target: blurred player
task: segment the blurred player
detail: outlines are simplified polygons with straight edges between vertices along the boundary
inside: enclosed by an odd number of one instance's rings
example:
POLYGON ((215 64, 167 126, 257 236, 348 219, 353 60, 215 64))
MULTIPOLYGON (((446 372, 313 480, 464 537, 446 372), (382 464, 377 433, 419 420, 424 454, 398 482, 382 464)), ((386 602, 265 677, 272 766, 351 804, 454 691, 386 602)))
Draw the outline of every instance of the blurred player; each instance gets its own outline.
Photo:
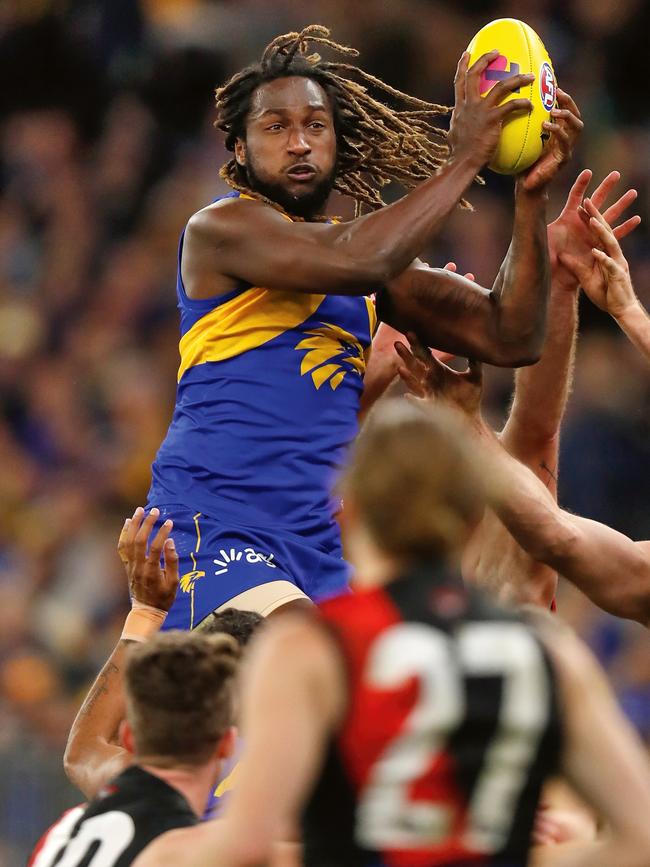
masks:
POLYGON ((193 628, 212 611, 230 605, 264 613, 341 592, 348 581, 330 494, 331 475, 355 435, 367 353, 375 327, 375 311, 367 294, 379 289, 378 314, 400 328, 415 320, 428 340, 442 349, 469 354, 503 366, 529 363, 538 357, 544 330, 549 279, 544 215, 548 184, 568 157, 582 124, 572 99, 560 91, 561 108, 554 110, 549 150, 516 185, 513 241, 491 292, 447 270, 430 269, 417 261, 496 147, 503 120, 513 111, 530 109, 528 100, 500 101, 531 77, 516 75, 499 82, 484 100, 479 96, 479 77, 496 52, 485 55, 468 70, 467 53, 459 61, 448 145, 430 119, 446 109, 400 93, 346 62, 322 62, 309 52, 320 44, 351 57, 357 52, 331 43, 327 29, 315 26, 273 40, 259 63, 238 73, 217 92, 217 122, 234 157, 220 171, 234 191, 192 216, 181 239, 177 287, 181 317, 179 386, 172 424, 154 462, 149 503, 174 520, 174 535, 181 563, 181 589, 165 627, 193 628), (360 206, 377 210, 344 224, 325 219, 324 208, 332 189, 351 197, 360 206), (383 209, 380 188, 392 180, 414 190, 383 209), (399 108, 389 108, 370 94, 373 89, 399 108))
POLYGON ((537 563, 545 564, 579 587, 597 606, 614 615, 635 620, 650 628, 650 541, 635 541, 604 524, 569 513, 559 507, 555 499, 540 480, 526 467, 508 453, 480 414, 481 386, 480 364, 472 363, 466 373, 457 373, 435 359, 420 346, 414 344, 415 355, 402 351, 405 377, 414 393, 424 397, 434 397, 458 409, 471 419, 499 478, 491 503, 492 509, 520 547, 537 563))
POLYGON ((121 744, 133 757, 133 764, 102 788, 88 805, 69 812, 42 838, 30 861, 30 867, 129 867, 156 837, 170 830, 196 825, 221 771, 221 765, 234 746, 234 680, 239 650, 234 638, 225 635, 215 636, 181 633, 159 635, 129 648, 124 675, 127 716, 120 729, 121 744))
POLYGON ((363 865, 520 867, 527 863, 540 787, 558 764, 609 822, 610 837, 577 856, 557 845, 552 852, 556 864, 575 867, 645 867, 650 857, 650 768, 642 748, 616 706, 597 665, 582 644, 543 618, 536 631, 515 614, 497 608, 461 581, 457 558, 483 511, 486 474, 477 449, 464 430, 442 411, 426 412, 401 400, 379 407, 368 422, 344 481, 346 542, 362 584, 358 593, 323 602, 320 615, 305 613, 284 618, 267 628, 251 661, 244 708, 247 751, 225 819, 205 831, 191 851, 168 835, 154 842, 135 867, 265 864, 279 831, 303 818, 305 865, 363 865))
MULTIPOLYGON (((129 644, 134 641, 146 641, 158 632, 172 603, 178 584, 178 562, 173 543, 169 537, 171 521, 152 534, 156 514, 144 518, 142 509, 137 509, 132 518, 127 520, 120 537, 118 550, 127 572, 133 608, 127 619, 122 637, 89 692, 72 726, 65 752, 64 763, 67 776, 90 800, 114 777, 133 763, 133 753, 120 744, 118 734, 125 715, 123 676, 129 644), (165 559, 161 569, 161 553, 165 559)), ((201 623, 198 631, 211 635, 222 633, 232 636, 243 649, 263 620, 254 612, 227 609, 217 614, 212 614, 201 623)), ((221 776, 207 803, 204 817, 211 817, 221 808, 224 797, 232 786, 240 747, 238 743, 231 756, 224 758, 221 776)))
MULTIPOLYGON (((571 390, 578 319, 578 296, 580 283, 574 267, 590 268, 593 262, 592 248, 594 241, 585 208, 590 200, 601 207, 621 179, 618 172, 609 173, 593 192, 591 199, 583 201, 592 173, 585 169, 577 176, 560 216, 548 226, 548 234, 552 273, 549 309, 549 323, 540 361, 515 373, 514 399, 505 425, 499 436, 503 447, 536 474, 553 497, 557 498, 560 429, 568 395, 571 390), (572 263, 572 271, 564 264, 565 260, 572 263)), ((484 588, 519 603, 530 602, 548 608, 553 599, 557 582, 557 572, 551 567, 532 558, 515 540, 492 511, 488 510, 469 543, 463 557, 463 573, 484 588)), ((611 231, 619 239, 624 238, 640 224, 640 216, 633 216, 616 225, 622 214, 636 200, 636 190, 628 190, 604 212, 605 220, 616 226, 611 231)))

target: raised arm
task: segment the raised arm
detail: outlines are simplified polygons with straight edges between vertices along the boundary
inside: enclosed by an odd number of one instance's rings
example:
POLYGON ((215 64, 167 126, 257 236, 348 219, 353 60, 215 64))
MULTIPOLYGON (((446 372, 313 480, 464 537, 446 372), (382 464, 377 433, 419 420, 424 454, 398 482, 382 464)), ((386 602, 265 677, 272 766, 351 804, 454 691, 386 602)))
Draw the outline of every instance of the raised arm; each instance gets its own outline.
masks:
POLYGON ((545 215, 548 185, 569 157, 583 126, 577 107, 569 95, 559 90, 558 95, 562 107, 553 110, 554 121, 548 125, 551 136, 549 147, 539 161, 525 174, 518 177, 515 190, 515 211, 511 245, 490 291, 456 275, 422 267, 413 267, 391 282, 378 296, 378 316, 400 331, 413 330, 416 321, 422 324, 417 329, 436 348, 500 366, 519 366, 534 363, 539 358, 545 333, 550 274, 545 215))
POLYGON ((159 630, 175 597, 178 584, 178 557, 169 534, 172 528, 171 521, 165 522, 152 541, 148 554, 146 549, 149 536, 158 516, 158 510, 152 510, 145 519, 143 509, 138 508, 131 519, 126 520, 118 545, 118 550, 126 568, 133 608, 126 620, 121 638, 90 689, 72 725, 64 756, 64 768, 69 780, 90 799, 109 781, 132 763, 131 754, 116 743, 118 729, 126 711, 122 690, 123 671, 128 645, 133 641, 142 641, 159 630), (164 556, 165 569, 160 568, 160 556, 164 556))
POLYGON ((433 176, 393 204, 345 224, 290 222, 281 213, 260 202, 246 199, 228 199, 202 210, 190 220, 185 236, 184 275, 191 297, 208 297, 227 290, 215 288, 205 275, 216 274, 272 289, 339 294, 364 294, 402 273, 431 241, 483 165, 488 162, 497 144, 503 120, 515 111, 530 110, 531 104, 527 99, 516 99, 500 105, 504 97, 532 79, 530 75, 515 75, 497 84, 484 99, 479 94, 480 75, 499 52, 490 52, 482 57, 468 70, 468 53, 461 57, 455 79, 456 98, 449 138, 452 154, 450 160, 433 176))
POLYGON ((595 604, 614 615, 636 620, 650 627, 650 542, 636 542, 604 524, 574 515, 560 509, 550 493, 531 471, 513 458, 503 449, 492 432, 483 426, 482 438, 488 449, 498 480, 492 507, 514 538, 532 557, 552 567, 582 590, 595 604))
MULTIPOLYGON (((639 351, 650 361, 650 318, 635 293, 630 275, 628 263, 620 247, 621 231, 610 228, 607 211, 603 215, 599 211, 600 204, 595 196, 585 201, 585 209, 588 216, 594 246, 587 262, 567 252, 563 257, 564 263, 580 281, 586 294, 595 305, 613 317, 639 351)), ((637 215, 625 223, 633 228, 641 221, 637 215)))

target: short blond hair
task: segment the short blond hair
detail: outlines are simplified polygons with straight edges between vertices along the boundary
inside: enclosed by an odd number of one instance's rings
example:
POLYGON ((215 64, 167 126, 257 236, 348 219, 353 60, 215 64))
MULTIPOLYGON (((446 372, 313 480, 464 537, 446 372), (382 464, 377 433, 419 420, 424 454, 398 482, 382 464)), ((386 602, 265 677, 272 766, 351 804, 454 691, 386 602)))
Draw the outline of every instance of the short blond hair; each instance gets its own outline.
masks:
POLYGON ((452 413, 437 405, 416 404, 402 399, 387 401, 376 409, 354 447, 351 462, 341 481, 343 498, 352 498, 376 545, 387 554, 409 561, 428 560, 445 556, 465 539, 470 528, 480 520, 485 504, 485 478, 466 427, 452 413))

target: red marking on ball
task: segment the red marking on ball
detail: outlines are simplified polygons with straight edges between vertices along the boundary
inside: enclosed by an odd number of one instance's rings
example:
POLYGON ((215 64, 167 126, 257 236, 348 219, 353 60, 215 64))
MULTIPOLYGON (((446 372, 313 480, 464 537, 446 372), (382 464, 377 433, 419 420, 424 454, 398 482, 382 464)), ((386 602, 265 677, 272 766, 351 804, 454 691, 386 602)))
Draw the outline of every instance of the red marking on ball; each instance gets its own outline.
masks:
POLYGON ((540 70, 539 82, 540 88, 540 93, 543 106, 548 112, 552 109, 555 103, 556 95, 556 85, 554 73, 549 63, 545 61, 540 70))

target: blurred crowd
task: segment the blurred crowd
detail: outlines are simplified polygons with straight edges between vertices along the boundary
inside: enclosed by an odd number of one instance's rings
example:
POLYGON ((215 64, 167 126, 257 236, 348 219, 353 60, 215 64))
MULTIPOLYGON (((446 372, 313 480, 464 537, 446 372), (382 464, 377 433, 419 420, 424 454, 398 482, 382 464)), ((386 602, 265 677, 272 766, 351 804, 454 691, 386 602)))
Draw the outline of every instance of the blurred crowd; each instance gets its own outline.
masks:
MULTIPOLYGON (((555 216, 578 169, 590 167, 598 179, 618 168, 625 186, 637 187, 643 225, 624 245, 639 296, 650 307, 650 107, 645 69, 650 6, 645 0, 618 0, 614 17, 610 0, 365 0, 357 4, 335 0, 58 0, 3 0, 0 11, 0 357, 0 865, 18 863, 46 824, 80 797, 65 784, 60 756, 81 695, 116 640, 129 599, 115 544, 124 518, 146 499, 150 463, 171 416, 177 368, 177 317, 174 292, 178 235, 191 213, 225 191, 217 173, 227 154, 211 122, 213 86, 256 57, 271 37, 313 22, 329 25, 337 39, 361 49, 361 64, 396 87, 437 102, 452 103, 455 62, 475 31, 493 17, 522 17, 540 33, 552 55, 560 84, 576 98, 587 126, 578 154, 553 193, 550 215, 555 216)), ((575 384, 563 433, 560 487, 562 505, 615 526, 636 538, 650 538, 650 370, 605 316, 583 301, 575 384)), ((574 590, 563 586, 558 607, 597 650, 630 717, 650 741, 650 641, 642 629, 600 614, 574 590)), ((507 247, 511 222, 511 180, 487 173, 487 187, 471 192, 476 211, 456 213, 428 259, 433 265, 453 261, 489 286, 507 247)), ((502 422, 512 388, 512 372, 493 370, 488 377, 487 397, 494 424, 502 422)))

